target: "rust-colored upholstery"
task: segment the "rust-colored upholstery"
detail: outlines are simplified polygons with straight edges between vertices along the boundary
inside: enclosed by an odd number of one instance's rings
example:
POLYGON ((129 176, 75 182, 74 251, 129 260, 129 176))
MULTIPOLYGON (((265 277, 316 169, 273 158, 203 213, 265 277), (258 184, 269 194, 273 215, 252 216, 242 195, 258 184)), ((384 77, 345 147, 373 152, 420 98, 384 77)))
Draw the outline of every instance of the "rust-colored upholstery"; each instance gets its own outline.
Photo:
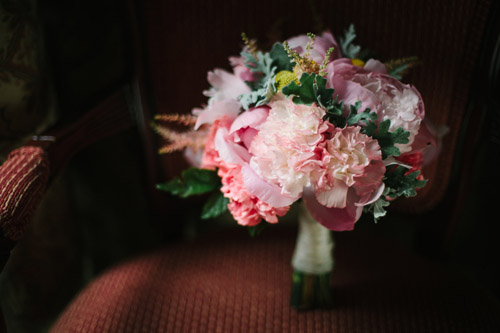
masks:
POLYGON ((5 237, 11 240, 16 241, 20 239, 24 233, 30 220, 44 193, 47 185, 50 173, 48 157, 44 150, 40 147, 26 146, 18 149, 10 153, 6 162, 0 166, 0 227, 5 237))
POLYGON ((332 278, 335 305, 332 309, 298 312, 290 307, 291 273, 290 260, 294 244, 294 233, 286 228, 265 230, 258 238, 251 239, 244 230, 207 237, 188 243, 172 244, 157 252, 136 258, 111 269, 85 288, 60 317, 51 332, 371 332, 500 332, 500 302, 462 276, 451 274, 394 244, 360 232, 337 234, 336 265, 332 278))

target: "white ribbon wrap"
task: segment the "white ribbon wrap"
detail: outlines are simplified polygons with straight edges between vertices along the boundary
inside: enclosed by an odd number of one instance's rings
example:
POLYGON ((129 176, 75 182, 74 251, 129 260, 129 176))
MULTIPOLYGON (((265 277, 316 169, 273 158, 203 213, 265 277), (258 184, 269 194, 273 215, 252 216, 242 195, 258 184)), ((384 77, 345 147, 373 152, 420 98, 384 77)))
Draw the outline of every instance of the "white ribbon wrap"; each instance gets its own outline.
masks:
POLYGON ((295 270, 305 273, 317 275, 327 273, 332 271, 334 264, 333 253, 332 253, 334 245, 333 239, 331 235, 331 231, 323 226, 314 219, 309 212, 305 204, 302 202, 299 211, 298 221, 299 227, 296 245, 292 260, 292 265, 295 270))

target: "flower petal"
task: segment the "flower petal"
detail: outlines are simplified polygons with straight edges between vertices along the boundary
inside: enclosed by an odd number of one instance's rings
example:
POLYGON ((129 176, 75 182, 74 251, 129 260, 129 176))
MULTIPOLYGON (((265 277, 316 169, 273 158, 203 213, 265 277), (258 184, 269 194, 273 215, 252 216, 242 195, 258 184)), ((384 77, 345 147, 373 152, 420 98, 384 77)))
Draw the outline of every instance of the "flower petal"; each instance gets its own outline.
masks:
POLYGON ((244 112, 235 119, 230 128, 229 134, 231 134, 242 128, 247 127, 255 128, 263 122, 265 121, 268 116, 269 112, 267 108, 257 108, 244 112))
MULTIPOLYGON (((302 197, 309 211, 316 221, 317 221, 328 229, 336 231, 346 231, 354 229, 354 225, 361 215, 363 208, 353 205, 348 205, 344 208, 329 208, 322 205, 317 201, 312 190, 305 190, 302 197)), ((348 191, 351 193, 355 191, 348 191)))
POLYGON ((210 124, 214 122, 215 120, 224 118, 225 117, 231 120, 236 118, 240 110, 240 104, 235 100, 223 100, 213 104, 209 106, 201 112, 199 112, 199 109, 194 109, 199 113, 194 129, 197 130, 201 125, 209 123, 210 124))
POLYGON ((243 165, 241 171, 243 177, 243 181, 245 186, 249 193, 255 196, 262 201, 276 208, 288 206, 298 199, 298 197, 294 198, 285 196, 281 194, 281 190, 279 186, 274 184, 270 184, 266 182, 255 173, 252 168, 248 165, 243 165))
POLYGON ((355 205, 360 207, 371 204, 372 203, 378 200, 383 193, 385 188, 385 184, 381 182, 381 185, 374 191, 364 197, 361 198, 360 202, 356 203, 355 204, 355 205))
POLYGON ((363 68, 366 70, 382 74, 388 74, 387 71, 386 66, 381 62, 377 60, 373 59, 369 59, 365 64, 363 68))
POLYGON ((222 127, 217 130, 214 140, 214 146, 218 153, 220 157, 225 163, 232 164, 242 165, 249 162, 251 156, 247 149, 240 145, 229 140, 228 137, 228 130, 222 127))
POLYGON ((338 208, 343 208, 346 206, 347 194, 349 187, 342 181, 337 180, 332 188, 328 190, 320 192, 316 192, 316 198, 320 204, 329 208, 333 207, 338 208))

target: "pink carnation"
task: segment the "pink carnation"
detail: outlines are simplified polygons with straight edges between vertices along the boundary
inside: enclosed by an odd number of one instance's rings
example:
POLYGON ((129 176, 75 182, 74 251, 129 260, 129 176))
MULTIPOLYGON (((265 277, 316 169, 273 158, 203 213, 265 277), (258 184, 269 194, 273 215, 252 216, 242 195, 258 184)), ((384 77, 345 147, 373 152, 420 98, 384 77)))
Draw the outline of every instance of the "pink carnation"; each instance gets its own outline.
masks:
POLYGON ((314 194, 310 189, 305 192, 304 199, 313 217, 320 223, 332 230, 340 231, 353 229, 362 212, 362 207, 374 202, 382 195, 384 188, 383 177, 386 169, 384 164, 381 160, 381 151, 377 141, 360 132, 360 127, 335 128, 332 126, 329 131, 332 135, 320 145, 323 149, 322 156, 322 169, 315 173, 314 194))
POLYGON ((385 166, 381 159, 381 151, 377 141, 360 132, 360 127, 354 127, 350 126, 342 129, 338 128, 333 128, 331 138, 325 141, 322 145, 324 148, 322 159, 322 169, 315 181, 315 191, 318 202, 327 207, 344 208, 349 204, 365 204, 370 201, 374 201, 373 194, 379 187, 383 185, 382 179, 385 172, 385 166), (360 201, 348 203, 348 191, 355 191, 360 201))
POLYGON ((250 151, 252 155, 250 166, 262 179, 269 183, 278 185, 283 195, 288 197, 298 199, 305 187, 311 184, 311 173, 320 167, 320 162, 318 152, 318 144, 324 139, 322 133, 326 131, 328 126, 322 119, 325 113, 323 109, 316 106, 311 106, 295 104, 289 99, 279 99, 270 104, 271 108, 268 117, 265 122, 261 124, 259 132, 254 138, 250 147, 250 151))
POLYGON ((221 191, 230 201, 228 208, 235 219, 240 225, 253 226, 259 224, 262 218, 270 223, 278 223, 277 216, 283 216, 288 212, 289 206, 285 207, 275 208, 268 204, 260 200, 256 197, 248 192, 244 184, 241 172, 241 166, 235 165, 227 165, 223 162, 219 167, 218 174, 221 178, 222 184, 221 191))

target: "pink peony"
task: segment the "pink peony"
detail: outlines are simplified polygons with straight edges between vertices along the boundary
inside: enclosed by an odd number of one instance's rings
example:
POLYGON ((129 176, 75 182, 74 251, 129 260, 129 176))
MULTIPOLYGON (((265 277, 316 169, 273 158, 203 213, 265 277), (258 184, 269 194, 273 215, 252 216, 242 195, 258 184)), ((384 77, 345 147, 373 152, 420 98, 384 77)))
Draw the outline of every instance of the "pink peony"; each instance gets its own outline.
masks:
POLYGON ((259 223, 262 218, 270 223, 277 223, 277 216, 285 215, 293 201, 282 197, 278 189, 272 185, 266 183, 255 175, 248 166, 250 155, 248 148, 260 125, 267 118, 268 108, 257 108, 245 112, 234 119, 226 116, 214 120, 208 134, 203 154, 201 168, 218 169, 218 174, 221 178, 222 184, 221 190, 225 197, 229 198, 228 208, 235 219, 239 224, 251 226, 259 223), (262 201, 259 196, 265 197, 269 203, 262 201))
POLYGON ((377 112, 379 122, 387 119, 391 119, 391 126, 389 131, 393 131, 401 127, 410 133, 408 144, 396 144, 402 154, 412 150, 412 145, 419 131, 421 122, 424 118, 424 105, 421 97, 418 91, 413 87, 402 83, 389 75, 384 74, 380 64, 372 63, 364 68, 352 65, 351 59, 339 59, 334 61, 327 66, 327 85, 335 90, 335 95, 344 101, 346 106, 351 105, 358 101, 362 101, 362 109, 369 108, 373 111, 377 112), (374 72, 366 69, 373 68, 374 72))

